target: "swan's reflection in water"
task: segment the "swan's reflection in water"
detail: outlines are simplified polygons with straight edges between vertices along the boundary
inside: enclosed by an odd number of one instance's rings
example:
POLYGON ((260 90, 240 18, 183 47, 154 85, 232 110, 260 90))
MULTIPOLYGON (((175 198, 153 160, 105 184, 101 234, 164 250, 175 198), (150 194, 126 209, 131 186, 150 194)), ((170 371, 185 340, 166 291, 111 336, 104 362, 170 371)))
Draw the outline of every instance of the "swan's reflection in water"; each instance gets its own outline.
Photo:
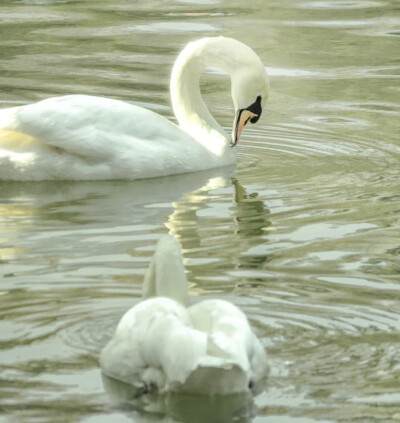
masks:
MULTIPOLYGON (((170 214, 166 225, 170 231, 179 241, 183 250, 187 270, 194 275, 190 280, 194 282, 204 283, 208 280, 228 282, 231 278, 230 272, 241 270, 256 270, 265 267, 270 258, 267 254, 251 254, 252 247, 268 242, 268 234, 273 228, 270 218, 270 212, 265 202, 252 187, 243 187, 240 183, 238 178, 226 177, 212 178, 199 189, 183 195, 180 201, 173 203, 174 211, 170 214), (202 266, 201 272, 196 272, 195 266, 202 266), (201 279, 195 281, 198 273, 201 279)), ((218 290, 215 284, 214 292, 218 290)))
POLYGON ((238 179, 234 178, 232 180, 232 184, 234 188, 234 205, 232 210, 233 217, 236 224, 236 228, 235 233, 242 238, 247 238, 253 235, 264 235, 266 230, 271 227, 271 223, 269 220, 270 211, 266 206, 264 201, 258 196, 258 193, 254 192, 248 194, 245 188, 240 183, 238 179))
MULTIPOLYGON (((0 183, 0 234, 7 243, 0 251, 0 259, 9 261, 39 252, 44 261, 50 255, 58 261, 79 259, 79 267, 93 263, 97 257, 108 254, 110 259, 116 255, 126 253, 128 244, 131 254, 146 260, 150 254, 149 244, 165 232, 165 225, 180 242, 189 272, 194 273, 194 278, 212 278, 225 277, 229 271, 240 269, 257 269, 267 261, 269 257, 251 254, 251 248, 267 241, 268 229, 271 225, 269 211, 264 202, 251 187, 244 188, 237 179, 232 179, 232 167, 171 177, 139 181, 49 182, 17 183, 0 183), (74 245, 70 255, 62 245, 74 245), (201 272, 197 272, 190 266, 204 265, 201 272)), ((54 271, 53 265, 40 271, 54 271)), ((107 274, 107 262, 103 262, 103 267, 107 274)))
MULTIPOLYGON (((136 387, 117 381, 102 374, 103 385, 111 400, 114 406, 131 414, 132 419, 136 422, 156 422, 167 421, 187 423, 229 423, 233 422, 244 423, 250 422, 256 414, 257 409, 251 394, 215 396, 204 396, 186 395, 171 393, 161 395, 154 393, 149 393, 144 395, 138 396, 136 387), (170 418, 168 420, 164 419, 166 415, 170 418)), ((259 389, 264 389, 260 385, 259 389)))
POLYGON ((234 195, 234 204, 232 209, 233 217, 235 224, 235 234, 242 248, 241 252, 236 263, 236 268, 241 269, 260 269, 270 258, 266 255, 253 255, 246 252, 254 246, 267 241, 267 235, 273 228, 270 218, 270 211, 267 207, 264 200, 260 198, 257 192, 247 193, 246 189, 241 185, 238 179, 233 179, 234 195))
POLYGON ((27 218, 27 224, 38 218, 47 223, 50 220, 59 220, 63 222, 89 224, 107 220, 110 224, 127 220, 131 222, 143 218, 148 224, 151 218, 157 219, 160 224, 160 219, 165 217, 161 205, 171 204, 177 201, 188 193, 195 192, 202 189, 214 180, 229 180, 234 168, 229 166, 225 168, 165 177, 130 181, 76 181, 10 182, 0 181, 0 225, 5 218, 12 219, 16 217, 27 218), (147 206, 147 213, 137 215, 137 210, 147 206))

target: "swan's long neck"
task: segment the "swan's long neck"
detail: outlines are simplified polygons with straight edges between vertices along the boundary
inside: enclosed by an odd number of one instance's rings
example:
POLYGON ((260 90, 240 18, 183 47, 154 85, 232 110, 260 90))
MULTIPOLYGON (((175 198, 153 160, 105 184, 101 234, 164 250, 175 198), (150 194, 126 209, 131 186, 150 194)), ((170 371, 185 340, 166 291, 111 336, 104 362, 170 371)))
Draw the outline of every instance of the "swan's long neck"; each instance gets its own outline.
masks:
POLYGON ((180 248, 176 240, 170 236, 165 236, 158 241, 156 250, 144 279, 143 294, 144 299, 158 296, 169 297, 185 305, 188 305, 188 294, 187 281, 184 269, 180 248))
POLYGON ((230 147, 230 138, 224 130, 216 121, 209 111, 203 100, 200 90, 200 77, 205 68, 210 67, 217 67, 227 71, 231 76, 234 72, 236 67, 234 62, 229 58, 229 54, 226 50, 225 38, 219 37, 217 38, 205 38, 188 44, 178 57, 172 71, 170 87, 171 93, 172 104, 175 115, 182 129, 186 131, 200 143, 216 154, 223 154, 224 150, 230 147))

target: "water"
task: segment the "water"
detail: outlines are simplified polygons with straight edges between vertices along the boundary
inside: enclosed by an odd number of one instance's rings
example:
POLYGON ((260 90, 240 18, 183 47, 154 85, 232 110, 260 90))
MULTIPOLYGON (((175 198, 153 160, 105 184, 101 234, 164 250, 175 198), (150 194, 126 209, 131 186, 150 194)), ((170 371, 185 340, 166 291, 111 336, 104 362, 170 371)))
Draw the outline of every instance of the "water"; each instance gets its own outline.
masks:
MULTIPOLYGON (((86 93, 133 101, 172 119, 168 89, 169 73, 176 55, 187 41, 203 36, 225 34, 239 39, 256 49, 271 74, 272 95, 260 123, 246 129, 240 143, 238 169, 218 169, 205 173, 134 182, 39 183, 0 183, 0 370, 0 421, 9 422, 209 422, 252 421, 258 423, 364 422, 400 422, 400 154, 399 127, 400 103, 398 46, 400 33, 400 15, 397 1, 331 1, 283 0, 259 1, 179 0, 138 2, 131 0, 2 0, 0 7, 0 107, 8 107, 67 93, 86 93), (265 392, 256 398, 197 399, 172 397, 132 405, 128 388, 101 381, 97 358, 123 312, 139 299, 142 278, 159 236, 170 231, 180 240, 193 296, 227 298, 245 310, 268 352, 272 372, 265 392), (147 406, 161 414, 142 412, 147 406)), ((219 121, 229 130, 233 116, 228 84, 223 75, 206 75, 202 90, 219 121)))

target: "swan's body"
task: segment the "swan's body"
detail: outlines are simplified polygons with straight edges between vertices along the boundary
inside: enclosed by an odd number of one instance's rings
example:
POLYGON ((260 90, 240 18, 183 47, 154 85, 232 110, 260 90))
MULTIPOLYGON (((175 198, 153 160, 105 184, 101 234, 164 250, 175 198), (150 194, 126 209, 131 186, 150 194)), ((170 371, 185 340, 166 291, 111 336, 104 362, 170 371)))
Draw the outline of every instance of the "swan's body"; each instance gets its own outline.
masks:
POLYGON ((257 121, 268 95, 268 77, 258 56, 248 47, 233 39, 220 37, 202 39, 188 44, 178 57, 173 69, 171 79, 171 96, 173 108, 180 125, 178 126, 152 111, 121 101, 92 96, 76 95, 53 98, 29 105, 0 110, 0 180, 49 180, 56 179, 79 180, 112 179, 137 179, 177 174, 233 164, 236 159, 236 149, 231 147, 231 139, 211 115, 202 99, 199 87, 200 76, 205 67, 216 66, 227 71, 231 76, 235 116, 232 144, 236 144, 241 131, 248 120, 257 121))
POLYGON ((268 372, 266 356, 264 349, 252 331, 245 315, 234 305, 226 301, 214 299, 203 301, 188 307, 187 283, 179 247, 173 238, 165 237, 160 240, 144 282, 144 300, 129 310, 122 318, 113 337, 103 350, 100 361, 103 372, 107 375, 139 387, 144 392, 144 388, 155 387, 161 391, 173 391, 200 394, 220 394, 243 393, 251 391, 255 385, 264 380, 268 372))

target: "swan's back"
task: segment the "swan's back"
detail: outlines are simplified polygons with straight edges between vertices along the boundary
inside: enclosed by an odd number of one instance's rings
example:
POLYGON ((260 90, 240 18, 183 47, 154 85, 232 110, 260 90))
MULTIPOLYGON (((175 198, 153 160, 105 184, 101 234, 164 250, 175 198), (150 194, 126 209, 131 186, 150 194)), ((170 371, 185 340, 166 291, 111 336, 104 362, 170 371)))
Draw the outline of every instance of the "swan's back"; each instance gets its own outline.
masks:
POLYGON ((77 180, 110 179, 139 179, 187 172, 215 167, 218 158, 214 157, 189 135, 181 130, 173 123, 152 111, 122 101, 85 95, 72 95, 48 99, 34 104, 0 110, 0 180, 38 180, 61 179, 77 180))

